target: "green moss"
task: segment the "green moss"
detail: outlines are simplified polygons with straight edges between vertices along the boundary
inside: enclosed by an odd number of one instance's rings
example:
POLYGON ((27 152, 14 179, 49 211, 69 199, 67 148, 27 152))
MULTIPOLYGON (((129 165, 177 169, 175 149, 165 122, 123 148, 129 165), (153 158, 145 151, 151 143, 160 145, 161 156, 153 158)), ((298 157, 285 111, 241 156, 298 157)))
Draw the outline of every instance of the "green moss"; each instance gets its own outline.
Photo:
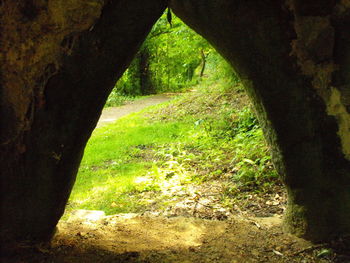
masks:
POLYGON ((350 160, 350 115, 347 111, 341 100, 341 95, 338 89, 334 88, 331 89, 331 94, 329 100, 327 104, 327 110, 329 115, 335 116, 338 122, 339 127, 338 134, 341 140, 342 148, 345 157, 349 160, 350 160))

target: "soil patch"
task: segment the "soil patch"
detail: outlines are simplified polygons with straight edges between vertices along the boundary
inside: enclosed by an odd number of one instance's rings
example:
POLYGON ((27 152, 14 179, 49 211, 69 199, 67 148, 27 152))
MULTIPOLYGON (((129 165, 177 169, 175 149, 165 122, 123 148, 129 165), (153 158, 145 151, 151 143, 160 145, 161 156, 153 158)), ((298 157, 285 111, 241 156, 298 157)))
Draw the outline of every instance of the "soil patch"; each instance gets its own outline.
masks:
POLYGON ((187 217, 180 217, 148 216, 136 214, 124 214, 109 216, 102 216, 97 210, 97 216, 93 217, 90 210, 84 218, 81 213, 65 222, 61 221, 58 226, 58 230, 50 246, 39 246, 22 248, 21 252, 11 258, 7 258, 4 262, 29 263, 39 262, 50 263, 117 263, 121 262, 144 263, 187 263, 194 262, 198 263, 215 262, 225 263, 244 262, 304 262, 350 262, 346 255, 337 255, 329 250, 322 245, 313 245, 306 241, 283 232, 281 226, 281 217, 253 218, 233 217, 229 220, 221 221, 187 217))

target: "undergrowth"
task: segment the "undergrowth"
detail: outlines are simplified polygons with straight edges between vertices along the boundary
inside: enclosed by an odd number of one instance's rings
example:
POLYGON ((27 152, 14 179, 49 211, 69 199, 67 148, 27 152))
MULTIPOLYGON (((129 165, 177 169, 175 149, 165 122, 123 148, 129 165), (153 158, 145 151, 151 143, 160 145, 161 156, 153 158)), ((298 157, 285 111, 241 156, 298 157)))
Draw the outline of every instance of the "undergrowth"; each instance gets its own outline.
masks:
POLYGON ((213 85, 209 88, 198 87, 194 91, 179 96, 171 101, 158 106, 154 106, 139 113, 129 115, 108 126, 97 129, 88 143, 75 185, 68 206, 68 211, 72 209, 94 209, 103 210, 108 214, 127 212, 142 212, 147 210, 149 205, 154 205, 155 201, 139 197, 151 192, 156 194, 163 201, 157 203, 159 209, 165 208, 170 197, 161 198, 163 189, 170 189, 189 184, 200 184, 217 180, 225 180, 231 182, 223 194, 223 200, 234 199, 245 191, 266 193, 273 184, 280 184, 272 165, 270 156, 259 125, 245 94, 240 86, 226 88, 222 85, 213 85))

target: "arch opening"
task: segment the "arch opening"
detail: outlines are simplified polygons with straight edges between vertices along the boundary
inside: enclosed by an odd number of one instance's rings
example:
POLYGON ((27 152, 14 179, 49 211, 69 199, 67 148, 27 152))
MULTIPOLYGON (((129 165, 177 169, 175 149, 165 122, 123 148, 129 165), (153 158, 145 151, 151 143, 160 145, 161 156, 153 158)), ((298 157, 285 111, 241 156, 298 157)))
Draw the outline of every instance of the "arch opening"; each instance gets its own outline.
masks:
MULTIPOLYGON (((146 85, 153 84, 151 89, 161 91, 183 91, 190 88, 192 92, 168 106, 153 112, 146 113, 144 118, 140 116, 121 121, 121 125, 111 126, 111 131, 105 129, 96 132, 92 143, 87 146, 75 187, 80 190, 74 190, 68 208, 98 210, 103 210, 109 214, 124 212, 153 212, 162 213, 161 206, 172 207, 173 212, 178 205, 171 201, 171 188, 194 188, 185 194, 188 198, 179 202, 183 204, 187 202, 192 203, 182 215, 189 214, 198 209, 196 202, 190 201, 196 193, 205 189, 194 190, 196 182, 218 179, 219 185, 212 187, 224 189, 212 195, 222 195, 224 199, 228 198, 230 192, 244 192, 251 188, 256 192, 270 192, 271 198, 282 199, 281 189, 271 190, 259 188, 265 184, 280 185, 272 165, 271 159, 256 118, 240 83, 230 67, 204 39, 198 37, 191 31, 175 16, 172 20, 172 27, 169 26, 165 15, 158 22, 147 38, 140 52, 144 52, 145 47, 153 52, 149 54, 147 78, 151 79, 146 85), (234 180, 242 183, 242 190, 234 188, 234 180), (207 55, 203 63, 202 53, 207 55), (123 186, 123 179, 128 186, 123 186), (192 72, 189 78, 189 67, 192 72), (173 64, 169 66, 169 58, 173 64), (170 42, 172 47, 166 47, 170 42), (157 39, 153 36, 162 36, 157 39), (157 205, 156 198, 160 201, 157 205), (207 70, 203 70, 205 64, 207 70), (188 186, 180 186, 192 183, 188 186)), ((115 93, 134 94, 149 90, 141 87, 144 69, 140 65, 140 53, 135 59, 116 87, 111 99, 115 99, 115 93), (134 93, 129 90, 131 85, 135 85, 134 93)), ((132 110, 139 110, 144 103, 148 104, 147 100, 137 101, 118 109, 106 109, 97 127, 101 127, 113 119, 112 112, 132 110)), ((208 211, 201 218, 227 218, 230 209, 224 209, 223 205, 219 205, 222 211, 212 216, 208 211)), ((265 200, 261 205, 266 207, 265 203, 282 203, 281 200, 265 200)), ((275 207, 271 209, 280 212, 284 209, 275 207)), ((197 195, 210 196, 209 192, 197 195)), ((216 205, 207 204, 208 208, 216 205)))

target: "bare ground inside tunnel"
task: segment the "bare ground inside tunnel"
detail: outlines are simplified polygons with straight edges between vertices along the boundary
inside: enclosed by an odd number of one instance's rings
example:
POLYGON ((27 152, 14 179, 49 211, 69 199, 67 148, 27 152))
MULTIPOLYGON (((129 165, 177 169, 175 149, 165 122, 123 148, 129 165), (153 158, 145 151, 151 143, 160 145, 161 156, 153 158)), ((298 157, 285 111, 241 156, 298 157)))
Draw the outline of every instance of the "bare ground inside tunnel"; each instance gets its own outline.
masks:
MULTIPOLYGON (((61 222, 58 227, 58 231, 50 246, 22 247, 21 252, 3 262, 14 262, 77 263, 138 262, 142 263, 193 262, 199 263, 212 262, 232 263, 239 262, 349 262, 349 256, 337 254, 326 245, 313 245, 306 241, 284 233, 281 228, 281 220, 278 216, 266 218, 250 218, 237 216, 225 221, 211 220, 187 217, 144 216, 136 214, 125 214, 103 217, 96 221, 87 220, 82 218, 67 222, 61 222)), ((337 244, 339 249, 346 244, 342 241, 337 244)))

